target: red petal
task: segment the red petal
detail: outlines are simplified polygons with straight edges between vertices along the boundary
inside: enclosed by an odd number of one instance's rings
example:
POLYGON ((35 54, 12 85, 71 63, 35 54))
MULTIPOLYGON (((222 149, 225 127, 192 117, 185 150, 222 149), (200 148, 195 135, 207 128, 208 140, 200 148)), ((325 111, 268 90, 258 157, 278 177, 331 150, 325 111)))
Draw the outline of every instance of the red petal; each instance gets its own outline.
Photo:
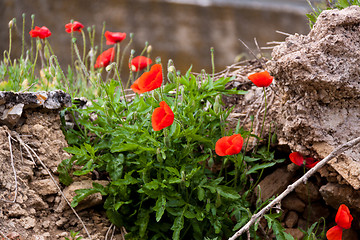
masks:
POLYGON ((273 77, 266 71, 262 71, 264 72, 260 72, 252 74, 248 76, 249 80, 251 80, 256 86, 261 87, 267 87, 272 83, 273 79, 273 77))
POLYGON ((289 156, 290 160, 294 163, 299 166, 302 166, 304 161, 303 157, 300 153, 296 152, 292 152, 289 156))
POLYGON ((221 156, 225 156, 227 155, 226 151, 230 146, 229 142, 228 144, 228 138, 230 137, 226 136, 221 138, 216 142, 215 149, 215 151, 217 155, 221 156))
POLYGON ((335 226, 331 228, 327 231, 326 236, 328 240, 342 240, 342 236, 343 230, 342 228, 338 226, 335 226))
POLYGON ((158 131, 171 125, 173 125, 172 124, 174 120, 174 114, 171 109, 166 103, 167 102, 164 101, 160 102, 160 107, 155 109, 152 115, 152 124, 154 131, 158 131))
POLYGON ((353 219, 352 215, 351 215, 349 210, 347 206, 343 204, 339 207, 339 208, 335 218, 335 221, 341 228, 348 229, 351 227, 351 223, 353 219))

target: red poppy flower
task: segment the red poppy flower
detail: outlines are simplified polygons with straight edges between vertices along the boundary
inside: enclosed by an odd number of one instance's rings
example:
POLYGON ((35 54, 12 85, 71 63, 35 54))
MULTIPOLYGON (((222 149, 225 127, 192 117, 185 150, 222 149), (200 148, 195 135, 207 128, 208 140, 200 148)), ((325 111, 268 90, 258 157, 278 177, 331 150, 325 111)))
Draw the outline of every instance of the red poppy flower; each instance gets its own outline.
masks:
POLYGON ((302 166, 304 162, 303 156, 300 153, 296 152, 292 152, 289 156, 290 160, 294 163, 299 166, 302 166))
POLYGON ((173 125, 172 124, 174 120, 174 114, 171 109, 166 103, 167 102, 164 101, 160 102, 160 107, 156 108, 153 113, 152 116, 151 121, 152 119, 152 126, 154 130, 154 131, 158 131, 171 125, 173 125))
POLYGON ((320 161, 316 161, 314 158, 308 157, 310 158, 305 158, 305 167, 308 168, 312 168, 320 161))
POLYGON ((106 42, 107 45, 112 45, 122 41, 126 38, 126 33, 118 32, 114 32, 106 31, 105 33, 105 37, 107 41, 106 42))
POLYGON ((99 68, 108 66, 110 62, 114 61, 115 55, 115 49, 113 48, 111 48, 105 51, 101 54, 98 57, 94 66, 94 68, 99 68))
POLYGON ((258 87, 267 87, 272 83, 273 79, 273 77, 266 71, 262 71, 264 72, 260 72, 252 74, 248 76, 249 80, 250 80, 258 87))
POLYGON ((162 83, 163 77, 162 72, 162 68, 160 64, 154 64, 151 68, 149 72, 144 73, 131 85, 131 89, 135 92, 139 94, 153 90, 160 87, 162 83))
POLYGON ((215 149, 216 154, 220 156, 232 155, 240 153, 241 150, 243 145, 243 139, 241 135, 239 134, 235 134, 231 136, 226 136, 221 138, 216 142, 215 149))
POLYGON ((335 223, 336 221, 337 225, 331 228, 327 231, 326 236, 328 240, 342 240, 342 237, 343 229, 348 229, 351 227, 351 223, 353 219, 352 215, 351 215, 349 210, 347 206, 343 204, 339 206, 339 208, 335 218, 335 223))
POLYGON ((39 37, 41 39, 47 38, 47 37, 51 36, 51 34, 50 30, 46 27, 44 26, 40 28, 41 27, 35 26, 36 27, 29 32, 29 33, 31 37, 36 38, 34 37, 39 37))
POLYGON ((311 168, 315 166, 319 161, 317 161, 313 158, 309 157, 310 158, 304 158, 300 153, 296 152, 292 152, 289 156, 290 160, 295 164, 299 166, 302 166, 304 163, 306 168, 311 168))
POLYGON ((348 229, 351 227, 351 223, 353 219, 352 215, 351 215, 349 210, 347 206, 343 204, 339 207, 339 208, 335 218, 335 222, 336 222, 338 226, 344 229, 348 229))
POLYGON ((81 29, 85 27, 79 22, 77 21, 72 22, 74 23, 69 23, 65 25, 65 31, 69 33, 73 32, 71 31, 76 31, 81 32, 81 29))
POLYGON ((129 63, 129 67, 133 72, 137 72, 140 71, 145 68, 149 65, 152 64, 152 60, 151 59, 144 56, 138 56, 134 58, 133 58, 130 64, 129 63))
POLYGON ((337 225, 331 228, 327 231, 326 236, 328 240, 342 240, 342 237, 343 229, 337 225))

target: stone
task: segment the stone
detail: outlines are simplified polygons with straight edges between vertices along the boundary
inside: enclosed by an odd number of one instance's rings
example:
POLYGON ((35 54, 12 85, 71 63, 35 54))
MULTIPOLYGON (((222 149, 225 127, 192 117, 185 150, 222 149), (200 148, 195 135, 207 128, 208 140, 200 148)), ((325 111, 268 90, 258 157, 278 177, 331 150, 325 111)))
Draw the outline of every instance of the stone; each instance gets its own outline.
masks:
MULTIPOLYGON (((95 182, 100 184, 104 186, 108 184, 108 181, 102 180, 98 180, 94 181, 90 180, 84 180, 80 182, 74 182, 63 190, 65 197, 69 200, 67 201, 72 202, 73 197, 76 195, 75 190, 82 189, 88 189, 92 188, 92 183, 95 182)), ((100 193, 96 193, 87 197, 82 201, 80 202, 76 208, 77 212, 78 211, 98 205, 102 203, 102 197, 100 193)), ((63 198, 61 198, 61 200, 57 209, 56 208, 56 212, 62 212, 66 210, 69 206, 63 198)))
POLYGON ((307 205, 303 213, 303 218, 308 220, 310 224, 314 224, 312 223, 319 221, 322 217, 326 219, 330 214, 330 212, 328 208, 325 204, 317 202, 315 202, 307 205))
POLYGON ((336 209, 342 204, 344 204, 348 206, 350 210, 355 210, 360 213, 360 195, 359 191, 354 190, 351 186, 346 185, 342 185, 335 183, 327 183, 327 184, 321 187, 320 189, 320 193, 326 204, 336 209))
POLYGON ((284 168, 279 168, 277 169, 272 173, 266 176, 259 184, 261 190, 261 194, 257 189, 257 193, 258 197, 260 193, 260 195, 262 200, 264 201, 284 191, 288 185, 292 183, 295 174, 296 173, 287 171, 286 167, 282 167, 284 168))
POLYGON ((20 103, 19 103, 9 109, 5 109, 2 116, 0 118, 0 122, 5 124, 9 126, 13 126, 17 124, 17 123, 20 119, 21 118, 24 106, 24 104, 20 103))
POLYGON ((21 219, 22 221, 23 227, 26 229, 34 228, 36 224, 36 219, 32 217, 26 217, 21 219))
POLYGON ((305 207, 305 203, 300 199, 297 197, 295 193, 291 193, 283 199, 281 205, 284 208, 289 210, 293 210, 300 213, 304 211, 305 207))
POLYGON ((32 187, 37 190, 37 193, 41 195, 47 195, 54 194, 58 193, 58 190, 55 184, 52 180, 53 179, 43 179, 39 180, 36 180, 31 183, 32 187))
POLYGON ((296 239, 302 239, 304 237, 304 233, 299 230, 300 229, 294 228, 285 228, 285 232, 291 235, 296 239))
MULTIPOLYGON (((267 62, 266 68, 275 78, 274 90, 277 94, 277 98, 268 110, 269 121, 273 120, 277 122, 279 144, 288 145, 292 151, 297 151, 308 157, 313 157, 319 160, 327 156, 330 152, 341 144, 345 143, 360 135, 360 127, 358 123, 360 114, 359 102, 360 96, 360 56, 358 36, 360 21, 360 7, 355 5, 341 10, 327 10, 322 12, 313 28, 308 35, 301 35, 297 34, 287 37, 285 41, 274 48, 271 60, 267 62)), ((355 190, 360 189, 360 151, 355 147, 346 151, 336 158, 328 162, 355 190)))
POLYGON ((295 211, 289 211, 289 212, 286 217, 285 219, 285 223, 286 227, 291 228, 295 227, 297 224, 299 218, 298 215, 295 211))
POLYGON ((302 183, 295 188, 296 195, 303 201, 306 202, 312 201, 310 202, 316 201, 321 199, 321 196, 319 192, 319 188, 313 183, 309 181, 306 184, 302 183))

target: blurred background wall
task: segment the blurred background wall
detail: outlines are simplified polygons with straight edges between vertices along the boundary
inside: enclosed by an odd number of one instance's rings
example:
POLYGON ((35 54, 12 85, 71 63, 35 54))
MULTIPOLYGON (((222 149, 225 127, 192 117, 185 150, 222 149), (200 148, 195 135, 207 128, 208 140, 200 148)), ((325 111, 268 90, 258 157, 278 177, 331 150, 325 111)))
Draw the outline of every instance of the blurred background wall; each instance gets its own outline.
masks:
MULTIPOLYGON (((2 54, 8 47, 8 23, 14 16, 17 20, 17 33, 14 37, 12 57, 18 57, 21 49, 22 13, 26 13, 26 28, 25 32, 26 40, 29 44, 29 33, 31 26, 31 14, 35 14, 35 26, 46 26, 52 31, 52 36, 48 38, 56 55, 59 56, 61 64, 65 66, 70 63, 70 35, 64 31, 64 25, 73 19, 82 23, 86 27, 95 25, 97 31, 95 44, 99 44, 103 22, 106 21, 106 30, 134 33, 134 44, 130 47, 136 51, 135 55, 140 54, 146 41, 153 47, 152 58, 160 56, 164 65, 169 58, 173 59, 177 68, 184 72, 193 64, 193 71, 199 71, 204 68, 209 72, 211 68, 210 53, 210 47, 214 47, 216 71, 219 71, 230 65, 239 54, 248 52, 238 39, 242 39, 250 48, 255 49, 254 38, 256 38, 260 46, 265 46, 268 41, 283 41, 286 36, 276 33, 277 30, 292 34, 296 33, 307 34, 310 30, 305 14, 311 11, 305 0, 282 0, 277 1, 253 0, 123 0, 0 0, 0 50, 2 54)), ((79 44, 83 42, 80 34, 76 33, 79 44)), ((270 50, 263 50, 264 55, 270 56, 270 50)))

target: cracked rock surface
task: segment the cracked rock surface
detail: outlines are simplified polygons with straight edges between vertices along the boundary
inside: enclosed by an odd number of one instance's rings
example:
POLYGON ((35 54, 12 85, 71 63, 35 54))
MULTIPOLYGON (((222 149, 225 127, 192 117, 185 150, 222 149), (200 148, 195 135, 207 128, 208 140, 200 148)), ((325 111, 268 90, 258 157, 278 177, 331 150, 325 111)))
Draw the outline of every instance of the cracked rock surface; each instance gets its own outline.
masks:
MULTIPOLYGON (((289 145, 292 151, 298 151, 305 155, 311 155, 320 158, 324 158, 336 147, 350 140, 360 136, 360 42, 359 34, 360 30, 360 7, 354 6, 341 10, 330 10, 322 12, 313 28, 308 35, 291 35, 281 44, 275 48, 272 54, 273 59, 267 63, 267 69, 276 79, 276 90, 279 96, 280 107, 271 110, 276 113, 279 126, 279 141, 289 145)), ((360 154, 359 147, 354 147, 346 152, 336 159, 331 160, 329 164, 356 190, 360 188, 360 154)))

